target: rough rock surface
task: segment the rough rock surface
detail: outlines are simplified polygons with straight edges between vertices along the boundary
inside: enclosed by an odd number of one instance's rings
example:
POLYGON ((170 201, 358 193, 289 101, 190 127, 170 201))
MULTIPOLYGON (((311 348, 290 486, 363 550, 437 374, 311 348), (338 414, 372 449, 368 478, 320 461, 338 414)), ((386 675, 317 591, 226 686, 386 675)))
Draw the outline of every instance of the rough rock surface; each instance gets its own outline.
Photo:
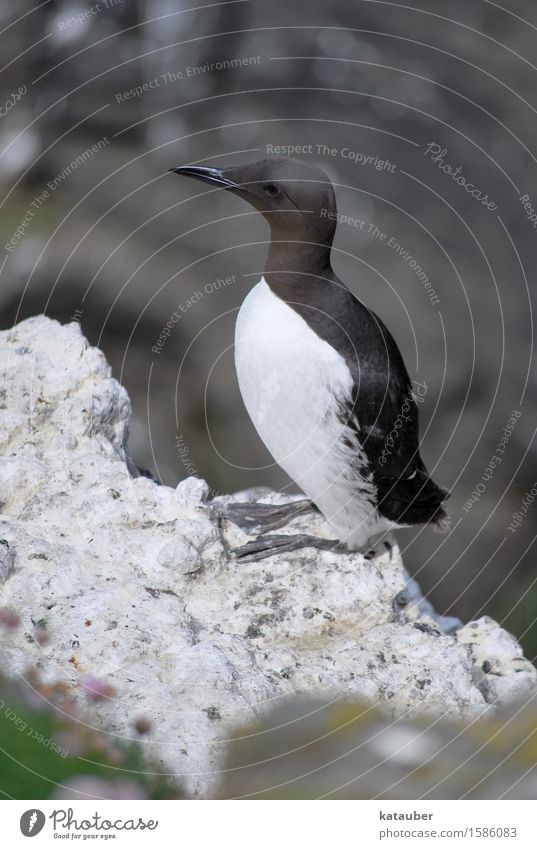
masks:
MULTIPOLYGON (((191 795, 214 795, 231 727, 260 717, 283 698, 298 693, 329 701, 350 697, 380 703, 391 715, 428 714, 471 717, 490 712, 492 704, 526 696, 537 688, 537 674, 514 639, 487 617, 447 634, 449 623, 436 616, 404 569, 397 547, 373 560, 307 549, 256 563, 237 563, 228 552, 249 538, 235 526, 219 519, 218 503, 206 503, 207 486, 193 477, 174 489, 131 475, 125 446, 131 405, 125 391, 113 378, 102 354, 88 345, 76 323, 68 326, 37 316, 0 335, 0 441, 3 457, 0 472, 0 607, 15 607, 24 623, 22 629, 0 629, 0 667, 13 677, 36 665, 45 681, 66 680, 77 692, 85 675, 99 678, 115 686, 115 695, 92 705, 94 722, 129 738, 135 717, 150 718, 153 730, 145 739, 165 772, 176 773, 191 795), (34 639, 37 629, 48 634, 48 641, 34 639)), ((311 533, 327 534, 321 523, 308 517, 293 523, 311 533)), ((281 496, 264 492, 262 501, 281 501, 281 496)))

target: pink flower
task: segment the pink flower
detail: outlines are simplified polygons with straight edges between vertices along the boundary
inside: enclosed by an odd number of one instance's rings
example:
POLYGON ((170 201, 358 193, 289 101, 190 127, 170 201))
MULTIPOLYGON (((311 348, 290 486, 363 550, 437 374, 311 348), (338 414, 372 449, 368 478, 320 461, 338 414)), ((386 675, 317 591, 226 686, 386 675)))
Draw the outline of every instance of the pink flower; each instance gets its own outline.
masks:
POLYGON ((132 800, 147 799, 147 795, 141 786, 135 782, 127 780, 110 781, 94 776, 80 775, 69 779, 69 786, 57 787, 56 791, 52 797, 56 799, 105 799, 132 800))
POLYGON ((85 693, 92 701, 97 702, 110 698, 115 695, 115 690, 111 685, 95 677, 87 676, 81 680, 81 686, 85 693))
POLYGON ((14 609, 6 608, 0 608, 0 626, 5 626, 9 628, 14 628, 18 626, 21 621, 19 616, 14 609))

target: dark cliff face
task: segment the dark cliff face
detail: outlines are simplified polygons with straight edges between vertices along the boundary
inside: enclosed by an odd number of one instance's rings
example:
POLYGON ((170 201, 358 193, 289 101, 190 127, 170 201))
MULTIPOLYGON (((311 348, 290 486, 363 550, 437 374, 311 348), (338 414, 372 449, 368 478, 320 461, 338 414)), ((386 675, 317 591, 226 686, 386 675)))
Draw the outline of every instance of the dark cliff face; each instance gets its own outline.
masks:
MULTIPOLYGON (((79 321, 91 341, 102 346, 134 401, 135 413, 131 439, 136 460, 171 484, 195 470, 221 492, 257 485, 289 485, 260 444, 240 402, 231 349, 235 311, 264 266, 269 228, 259 216, 222 192, 180 184, 165 172, 175 162, 232 164, 265 156, 289 155, 322 167, 334 182, 340 215, 332 259, 337 273, 387 325, 401 349, 411 378, 428 387, 419 413, 423 426, 422 454, 429 469, 450 491, 454 530, 441 546, 429 533, 402 537, 421 580, 439 604, 470 616, 481 610, 508 615, 532 579, 536 510, 522 507, 535 482, 534 417, 525 387, 530 363, 537 170, 531 145, 535 86, 532 59, 534 9, 529 0, 516 8, 519 17, 476 0, 457 4, 446 19, 445 5, 436 0, 421 12, 379 4, 251 2, 189 12, 167 2, 101 2, 98 12, 77 21, 75 4, 50 3, 39 8, 25 0, 1 11, 1 29, 31 10, 0 37, 6 68, 2 75, 0 181, 3 266, 0 305, 2 327, 36 312, 79 321)), ((531 642, 532 594, 514 610, 507 624, 531 642)))

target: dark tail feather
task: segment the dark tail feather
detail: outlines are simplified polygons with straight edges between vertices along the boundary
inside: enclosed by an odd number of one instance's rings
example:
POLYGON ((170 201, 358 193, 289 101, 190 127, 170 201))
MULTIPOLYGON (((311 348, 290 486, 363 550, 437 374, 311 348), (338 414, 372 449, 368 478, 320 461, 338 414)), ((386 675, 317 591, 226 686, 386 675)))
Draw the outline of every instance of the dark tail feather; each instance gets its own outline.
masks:
POLYGON ((437 486, 428 475, 425 470, 417 470, 413 478, 408 479, 384 478, 380 477, 375 481, 377 486, 379 503, 378 508, 381 515, 397 523, 410 525, 419 524, 433 524, 435 531, 444 532, 449 528, 449 518, 442 505, 449 496, 448 491, 437 486))

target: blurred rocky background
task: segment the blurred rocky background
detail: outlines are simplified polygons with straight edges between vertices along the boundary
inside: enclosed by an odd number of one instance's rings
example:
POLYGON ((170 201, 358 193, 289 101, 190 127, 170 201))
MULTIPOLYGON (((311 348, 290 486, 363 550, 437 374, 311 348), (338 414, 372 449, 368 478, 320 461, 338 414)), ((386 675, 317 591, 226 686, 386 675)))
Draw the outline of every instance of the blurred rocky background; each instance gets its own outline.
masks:
POLYGON ((279 706, 263 721, 238 729, 230 747, 222 790, 223 798, 276 799, 534 799, 537 788, 537 766, 535 756, 536 707, 534 701, 513 705, 489 719, 466 723, 441 719, 432 722, 403 718, 393 721, 369 705, 347 702, 327 703, 303 700, 279 706))
POLYGON ((444 538, 418 528, 401 534, 404 560, 440 612, 468 619, 490 613, 520 638, 528 657, 537 654, 534 540, 537 520, 531 491, 535 483, 535 378, 532 337, 537 195, 534 130, 537 101, 534 64, 537 12, 530 0, 515 0, 508 9, 481 0, 393 2, 324 3, 239 0, 205 6, 165 0, 38 1, 0 5, 1 96, 0 101, 0 309, 2 329, 40 311, 63 321, 78 320, 90 341, 102 348, 135 404, 130 446, 137 462, 171 485, 192 473, 205 477, 217 493, 263 484, 295 491, 261 445, 242 405, 233 369, 233 323, 241 301, 262 272, 268 232, 264 222, 237 199, 167 173, 167 168, 192 161, 225 166, 262 157, 280 145, 300 146, 295 155, 324 167, 336 185, 340 213, 364 221, 363 226, 339 225, 333 265, 352 290, 383 317, 399 342, 412 377, 428 386, 421 407, 424 455, 439 482, 451 489, 452 532, 444 538), (166 329, 175 311, 181 318, 166 329))

